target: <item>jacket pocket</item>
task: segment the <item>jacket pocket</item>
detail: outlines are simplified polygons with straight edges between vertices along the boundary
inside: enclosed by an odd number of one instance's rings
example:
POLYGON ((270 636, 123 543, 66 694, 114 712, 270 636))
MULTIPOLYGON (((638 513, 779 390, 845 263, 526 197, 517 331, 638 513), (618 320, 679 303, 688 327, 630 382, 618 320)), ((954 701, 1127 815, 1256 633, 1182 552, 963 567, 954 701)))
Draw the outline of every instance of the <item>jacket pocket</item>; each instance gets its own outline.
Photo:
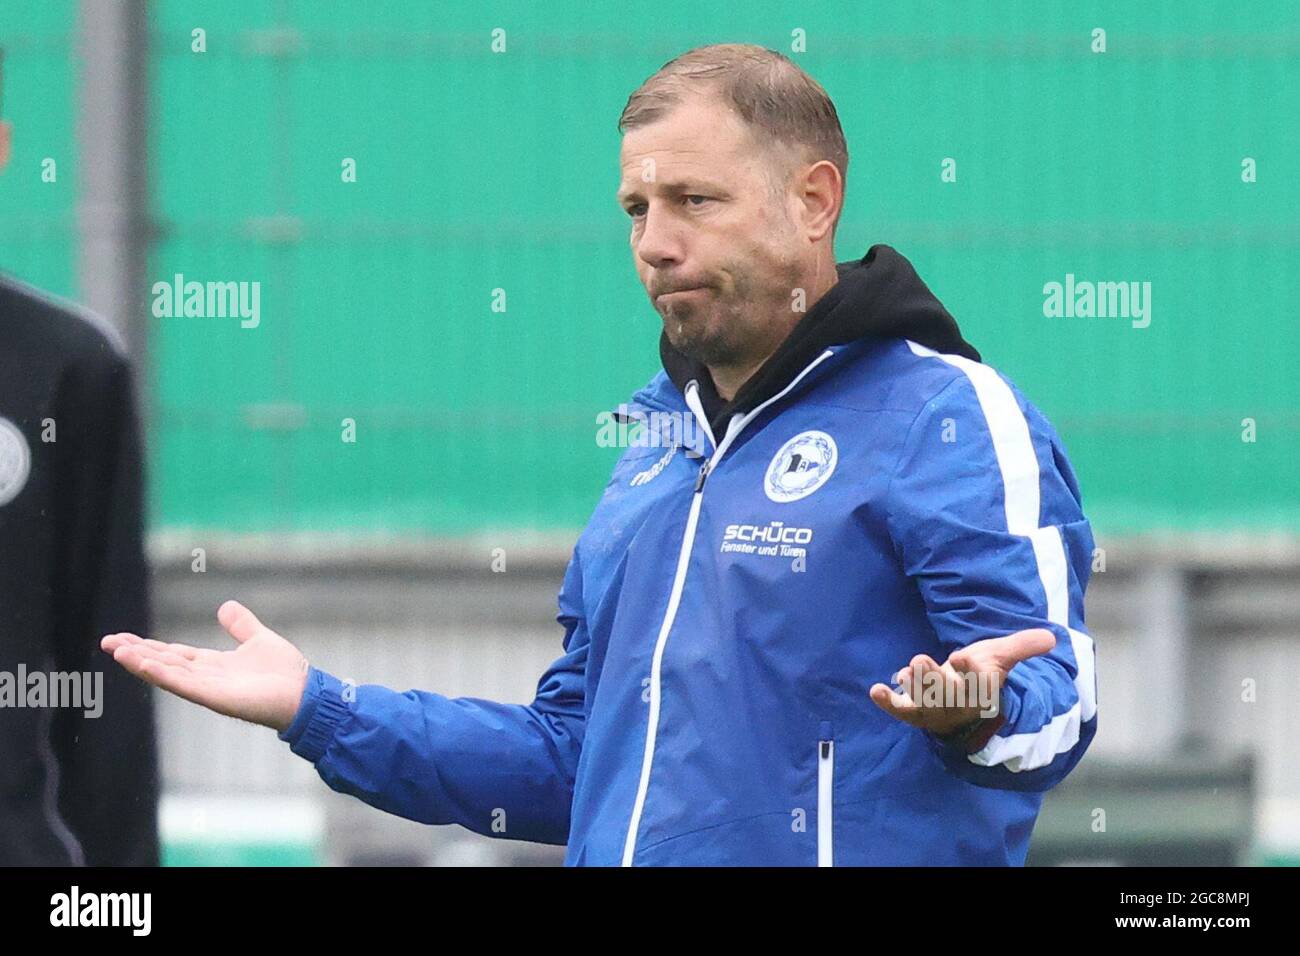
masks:
POLYGON ((817 794, 817 863, 819 867, 833 865, 833 795, 834 773, 834 740, 830 722, 821 722, 817 750, 818 755, 817 794))

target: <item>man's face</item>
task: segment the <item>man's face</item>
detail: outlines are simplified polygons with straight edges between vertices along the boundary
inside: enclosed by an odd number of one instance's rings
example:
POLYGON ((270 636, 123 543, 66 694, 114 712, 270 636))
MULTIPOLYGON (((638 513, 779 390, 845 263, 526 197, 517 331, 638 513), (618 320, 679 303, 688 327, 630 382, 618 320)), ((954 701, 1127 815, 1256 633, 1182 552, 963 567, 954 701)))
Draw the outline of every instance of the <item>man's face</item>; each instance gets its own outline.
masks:
POLYGON ((791 294, 815 263, 813 246, 795 230, 788 191, 775 185, 767 156, 732 110, 714 98, 695 95, 655 123, 625 133, 620 158, 622 178, 617 199, 632 218, 630 242, 637 272, 663 322, 672 346, 709 366, 742 365, 762 360, 776 348, 794 323, 791 294))

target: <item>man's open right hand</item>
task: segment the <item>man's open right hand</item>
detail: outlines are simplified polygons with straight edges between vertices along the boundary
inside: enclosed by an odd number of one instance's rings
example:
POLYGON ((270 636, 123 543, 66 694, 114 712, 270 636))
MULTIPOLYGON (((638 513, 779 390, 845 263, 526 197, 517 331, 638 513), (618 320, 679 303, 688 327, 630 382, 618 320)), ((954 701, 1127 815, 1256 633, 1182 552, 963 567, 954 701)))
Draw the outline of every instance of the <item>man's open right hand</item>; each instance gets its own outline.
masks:
POLYGON ((217 612, 219 622, 238 644, 233 650, 221 651, 147 639, 131 633, 110 634, 102 638, 101 647, 129 672, 158 687, 217 712, 283 731, 291 724, 298 708, 307 677, 308 663, 303 654, 287 640, 263 625, 251 611, 234 600, 225 602, 217 612))

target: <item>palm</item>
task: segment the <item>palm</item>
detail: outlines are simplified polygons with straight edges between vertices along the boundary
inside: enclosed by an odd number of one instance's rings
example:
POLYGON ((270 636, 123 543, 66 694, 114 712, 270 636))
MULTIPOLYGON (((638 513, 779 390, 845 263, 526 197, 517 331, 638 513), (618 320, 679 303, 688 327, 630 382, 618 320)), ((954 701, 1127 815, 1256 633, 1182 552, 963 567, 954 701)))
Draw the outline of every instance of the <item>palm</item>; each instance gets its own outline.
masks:
POLYGON ((927 655, 917 654, 897 675, 897 681, 904 686, 912 685, 914 677, 934 673, 951 692, 945 698, 962 702, 956 706, 926 706, 880 682, 870 687, 869 696, 880 708, 898 720, 938 734, 946 734, 983 714, 983 704, 969 701, 969 695, 964 693, 963 674, 982 675, 993 689, 993 700, 997 699, 997 689, 1003 685, 1012 668, 1028 658, 1048 653, 1055 647, 1056 637, 1045 628, 1034 628, 1001 637, 975 641, 950 655, 941 666, 927 655))
POLYGON ((146 639, 127 633, 104 636, 100 646, 131 673, 163 689, 222 714, 283 730, 293 721, 305 680, 307 660, 293 644, 263 625, 246 607, 229 600, 217 611, 221 624, 239 644, 234 650, 221 651, 146 639))

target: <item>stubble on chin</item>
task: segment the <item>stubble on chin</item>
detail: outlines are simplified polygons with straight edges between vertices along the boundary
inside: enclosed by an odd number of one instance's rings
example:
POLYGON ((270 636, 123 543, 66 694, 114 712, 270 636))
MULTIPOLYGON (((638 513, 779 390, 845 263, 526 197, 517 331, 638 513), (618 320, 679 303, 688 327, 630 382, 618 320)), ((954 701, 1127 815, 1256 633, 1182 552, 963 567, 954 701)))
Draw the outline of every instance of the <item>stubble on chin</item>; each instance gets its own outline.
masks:
POLYGON ((673 313, 664 316, 664 328, 670 343, 675 349, 694 361, 709 366, 722 366, 734 361, 736 351, 734 344, 725 339, 725 330, 719 327, 708 327, 712 315, 695 312, 685 316, 673 313))

